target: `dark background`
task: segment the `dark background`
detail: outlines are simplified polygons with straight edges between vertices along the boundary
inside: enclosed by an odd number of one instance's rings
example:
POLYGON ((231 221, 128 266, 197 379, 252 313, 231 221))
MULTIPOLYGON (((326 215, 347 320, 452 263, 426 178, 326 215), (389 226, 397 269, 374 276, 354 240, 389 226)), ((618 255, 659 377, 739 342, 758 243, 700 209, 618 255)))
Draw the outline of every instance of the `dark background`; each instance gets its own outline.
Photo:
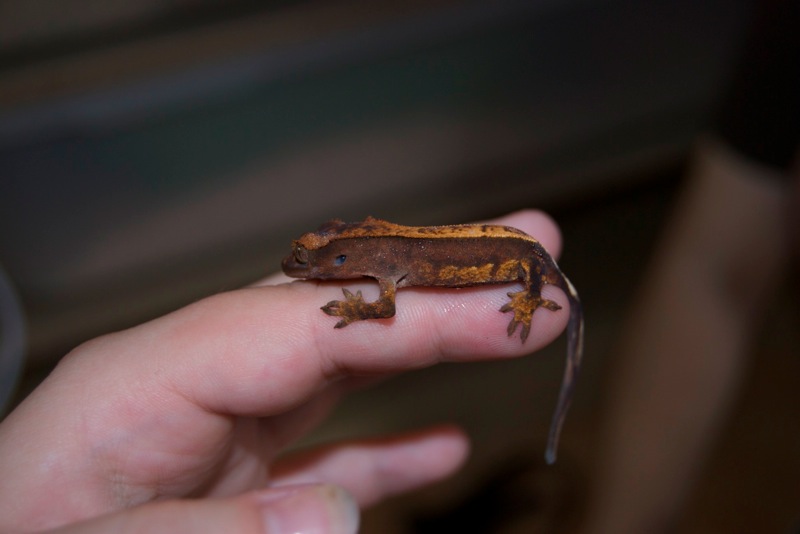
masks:
MULTIPOLYGON (((541 471, 538 463, 563 364, 563 340, 534 358, 465 366, 446 365, 394 379, 378 389, 354 396, 310 441, 393 430, 441 420, 459 420, 475 437, 473 461, 457 479, 407 498, 396 499, 366 514, 364 532, 425 532, 467 516, 458 504, 481 498, 491 524, 533 514, 542 525, 579 515, 591 469, 608 355, 626 306, 680 181, 693 142, 706 127, 741 44, 749 13, 745 0, 562 0, 475 2, 438 0, 425 2, 152 0, 134 3, 80 0, 0 2, 0 261, 20 297, 27 327, 26 371, 18 399, 72 347, 96 335, 135 324, 209 294, 243 285, 277 270, 292 238, 332 217, 355 221, 371 214, 405 224, 443 224, 482 219, 529 206, 547 209, 563 227, 566 248, 560 263, 581 292, 587 311, 587 367, 565 431, 562 456, 555 471, 541 471)), ((798 426, 787 376, 800 371, 783 344, 767 343, 741 405, 687 512, 686 531, 729 532, 732 512, 741 528, 751 510, 754 529, 787 525, 800 512, 797 485, 798 459, 779 455, 785 427, 798 426), (773 468, 744 469, 754 433, 778 443, 773 468), (774 412, 771 424, 754 415, 747 415, 774 412)), ((779 303, 770 339, 797 339, 779 303)))

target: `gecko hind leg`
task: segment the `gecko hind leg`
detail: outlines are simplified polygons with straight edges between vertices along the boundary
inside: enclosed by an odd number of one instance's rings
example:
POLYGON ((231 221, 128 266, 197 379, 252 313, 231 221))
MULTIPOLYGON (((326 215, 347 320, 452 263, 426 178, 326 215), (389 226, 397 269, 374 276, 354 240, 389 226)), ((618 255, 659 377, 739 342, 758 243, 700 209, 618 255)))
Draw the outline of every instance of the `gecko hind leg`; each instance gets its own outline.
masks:
POLYGON ((509 292, 507 295, 512 299, 499 309, 502 312, 514 311, 514 316, 510 322, 507 329, 509 337, 513 335, 516 330, 518 325, 522 325, 522 329, 520 334, 521 342, 524 343, 530 333, 532 318, 535 310, 542 307, 555 312, 562 308, 554 301, 542 298, 539 292, 528 289, 517 292, 509 292))

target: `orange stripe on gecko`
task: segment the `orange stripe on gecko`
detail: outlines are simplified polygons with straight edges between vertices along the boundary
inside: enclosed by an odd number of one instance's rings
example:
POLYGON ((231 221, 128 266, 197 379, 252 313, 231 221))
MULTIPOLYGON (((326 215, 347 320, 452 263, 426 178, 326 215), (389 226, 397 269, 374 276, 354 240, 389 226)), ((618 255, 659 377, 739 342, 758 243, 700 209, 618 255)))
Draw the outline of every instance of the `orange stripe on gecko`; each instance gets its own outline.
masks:
POLYGON ((338 220, 332 220, 322 225, 317 231, 304 234, 295 241, 306 249, 314 250, 325 246, 334 240, 361 237, 379 237, 434 238, 515 238, 533 242, 537 242, 534 238, 519 230, 507 226, 472 224, 418 227, 400 225, 368 216, 363 222, 353 223, 348 223, 338 220))

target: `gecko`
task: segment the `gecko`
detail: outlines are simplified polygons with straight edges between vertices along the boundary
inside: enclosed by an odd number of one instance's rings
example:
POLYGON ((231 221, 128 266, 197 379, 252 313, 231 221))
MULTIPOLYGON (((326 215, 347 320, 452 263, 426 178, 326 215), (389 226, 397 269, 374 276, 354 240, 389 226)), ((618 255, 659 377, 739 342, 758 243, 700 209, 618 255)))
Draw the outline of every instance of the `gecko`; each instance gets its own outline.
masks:
POLYGON ((507 226, 483 224, 469 224, 434 226, 404 226, 368 216, 364 221, 349 223, 338 220, 329 221, 313 232, 306 233, 292 242, 292 251, 282 262, 283 273, 295 278, 327 280, 343 280, 367 277, 377 280, 381 294, 374 302, 366 302, 360 291, 354 293, 343 287, 345 300, 333 300, 321 308, 326 314, 340 318, 334 328, 343 328, 355 321, 393 317, 396 311, 395 296, 399 288, 415 286, 434 287, 464 287, 521 282, 524 289, 506 294, 511 299, 498 310, 513 314, 506 331, 510 337, 519 329, 523 345, 529 334, 534 311, 541 308, 555 312, 561 309, 560 304, 542 297, 541 288, 549 283, 563 290, 569 302, 569 316, 567 328, 567 359, 562 383, 548 436, 545 458, 548 464, 555 463, 559 439, 567 411, 571 402, 582 359, 584 332, 583 310, 577 291, 539 241, 518 229, 507 226))

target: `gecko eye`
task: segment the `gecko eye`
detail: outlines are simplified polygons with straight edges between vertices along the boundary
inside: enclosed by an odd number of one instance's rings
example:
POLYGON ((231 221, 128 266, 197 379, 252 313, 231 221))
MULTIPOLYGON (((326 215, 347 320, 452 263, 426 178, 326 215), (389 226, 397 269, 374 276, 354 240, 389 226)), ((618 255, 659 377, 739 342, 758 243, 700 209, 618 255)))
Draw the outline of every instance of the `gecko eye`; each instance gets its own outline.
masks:
POLYGON ((302 246, 296 246, 293 251, 295 260, 301 264, 306 264, 308 261, 308 252, 306 248, 302 246))
POLYGON ((346 255, 338 255, 334 260, 334 265, 336 266, 340 266, 344 264, 346 260, 346 255))

